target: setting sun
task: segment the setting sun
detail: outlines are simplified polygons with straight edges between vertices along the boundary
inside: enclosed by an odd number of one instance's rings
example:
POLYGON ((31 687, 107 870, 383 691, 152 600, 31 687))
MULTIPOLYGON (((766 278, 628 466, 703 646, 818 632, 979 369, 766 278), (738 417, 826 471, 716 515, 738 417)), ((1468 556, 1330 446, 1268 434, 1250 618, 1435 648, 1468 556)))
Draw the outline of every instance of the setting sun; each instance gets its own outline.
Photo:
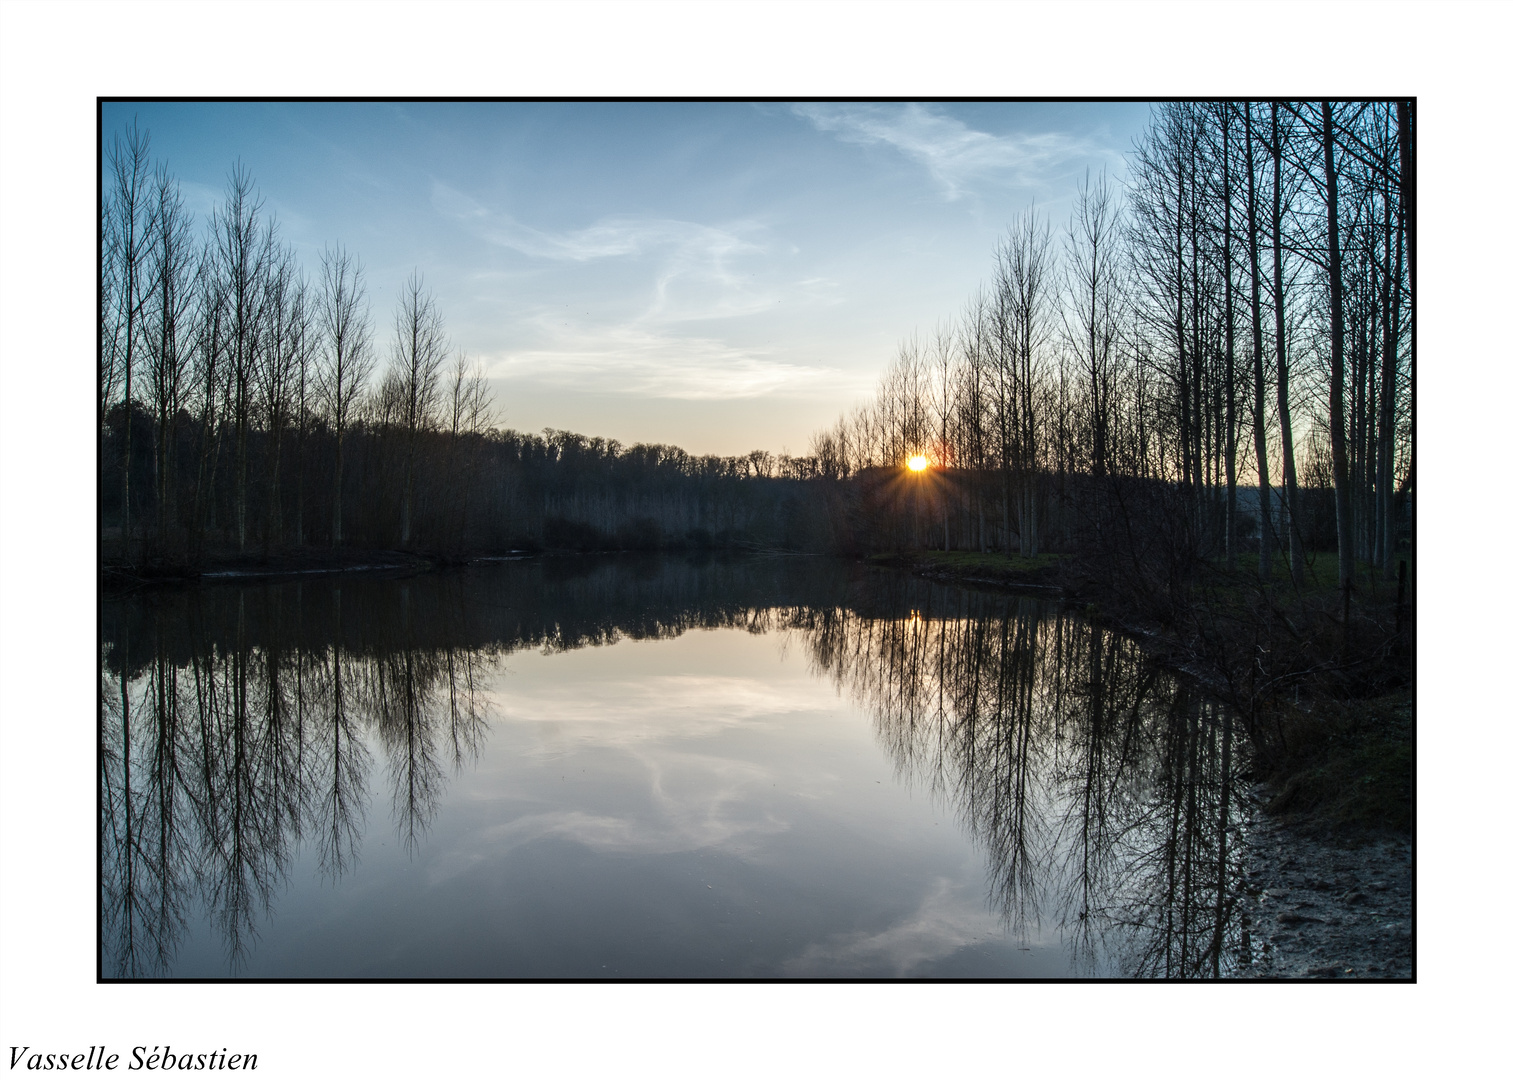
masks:
POLYGON ((926 469, 928 464, 928 459, 922 455, 909 458, 907 463, 908 467, 911 471, 920 472, 926 469))

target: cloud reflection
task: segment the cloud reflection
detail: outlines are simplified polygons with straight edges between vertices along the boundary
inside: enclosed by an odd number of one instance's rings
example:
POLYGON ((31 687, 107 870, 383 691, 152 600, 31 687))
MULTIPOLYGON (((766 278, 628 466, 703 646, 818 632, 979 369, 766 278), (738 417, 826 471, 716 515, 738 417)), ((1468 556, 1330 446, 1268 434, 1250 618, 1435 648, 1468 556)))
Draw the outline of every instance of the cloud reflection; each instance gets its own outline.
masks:
POLYGON ((935 878, 917 907, 900 920, 878 931, 855 931, 837 934, 808 946, 801 954, 784 963, 783 974, 790 977, 854 976, 860 973, 874 973, 897 977, 910 977, 926 965, 945 959, 960 950, 966 942, 996 938, 992 918, 985 916, 980 894, 961 879, 935 878))

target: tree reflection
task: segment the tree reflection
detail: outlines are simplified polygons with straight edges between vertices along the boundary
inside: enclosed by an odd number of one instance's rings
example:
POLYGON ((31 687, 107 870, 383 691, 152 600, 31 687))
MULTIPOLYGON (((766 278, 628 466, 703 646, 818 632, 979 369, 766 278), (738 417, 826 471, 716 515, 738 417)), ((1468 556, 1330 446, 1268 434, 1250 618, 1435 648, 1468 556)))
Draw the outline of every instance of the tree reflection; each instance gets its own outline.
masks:
POLYGON ((670 560, 634 566, 595 560, 556 560, 399 582, 361 579, 164 592, 102 604, 100 761, 102 972, 121 979, 168 974, 192 912, 208 911, 233 973, 241 970, 303 844, 310 844, 322 878, 332 884, 359 864, 375 779, 386 779, 393 830, 412 856, 431 827, 450 776, 478 758, 488 729, 481 686, 500 658, 523 647, 552 651, 675 636, 697 626, 792 633, 815 668, 863 703, 900 778, 953 809, 987 857, 989 898, 1011 934, 1026 943, 1058 931, 1082 971, 1160 977, 1215 977, 1236 965, 1234 875, 1240 858, 1233 785, 1241 754, 1227 714, 1197 697, 1129 642, 1053 605, 928 585, 915 579, 837 569, 831 562, 670 560))
POLYGON ((954 810, 988 857, 990 897, 1011 935, 1027 946, 1050 922, 1083 972, 1166 978, 1220 977, 1237 965, 1234 885, 1240 864, 1233 801, 1238 754, 1228 713, 1200 699, 1128 641, 1055 606, 1028 599, 996 600, 917 585, 896 586, 855 610, 810 611, 787 624, 800 634, 812 663, 867 707, 901 777, 924 787, 954 810))
POLYGON ((130 978, 169 973, 190 906, 203 904, 223 944, 231 973, 241 969, 302 841, 314 842, 322 875, 333 882, 357 865, 366 816, 372 747, 380 747, 387 760, 396 830, 411 853, 433 817, 444 780, 443 755, 454 769, 476 758, 486 723, 479 701, 480 650, 430 644, 439 628, 401 627, 362 650, 351 649, 340 587, 331 590, 322 612, 307 611, 300 587, 270 587, 194 595, 158 605, 106 643, 101 701, 102 966, 107 976, 130 978), (133 634, 146 625, 155 644, 149 660, 135 664, 133 634), (330 619, 324 648, 296 639, 322 618, 330 619), (204 620, 228 618, 229 632, 220 637, 204 620))

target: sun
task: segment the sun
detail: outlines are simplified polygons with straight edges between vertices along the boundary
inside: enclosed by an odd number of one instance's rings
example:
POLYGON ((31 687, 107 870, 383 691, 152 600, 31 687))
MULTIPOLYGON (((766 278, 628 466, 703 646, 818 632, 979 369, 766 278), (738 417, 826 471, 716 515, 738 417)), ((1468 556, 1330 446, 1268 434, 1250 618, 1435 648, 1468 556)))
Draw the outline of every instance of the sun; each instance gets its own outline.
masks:
POLYGON ((916 472, 922 472, 928 467, 928 459, 922 455, 918 455, 909 458, 907 464, 910 470, 916 472))

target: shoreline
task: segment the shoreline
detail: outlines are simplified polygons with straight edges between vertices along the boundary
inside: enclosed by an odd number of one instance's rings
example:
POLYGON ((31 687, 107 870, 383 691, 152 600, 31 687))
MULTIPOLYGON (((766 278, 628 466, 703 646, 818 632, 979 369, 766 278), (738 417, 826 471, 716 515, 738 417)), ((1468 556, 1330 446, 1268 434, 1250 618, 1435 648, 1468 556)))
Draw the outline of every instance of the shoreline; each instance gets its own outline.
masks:
MULTIPOLYGON (((1416 982, 1414 916, 1414 845, 1412 833, 1388 829, 1334 829, 1323 812, 1287 813, 1289 776, 1253 783, 1250 794, 1248 854, 1240 901, 1252 961, 1230 978, 1237 980, 1286 981, 1319 979, 1416 982)), ((964 556, 956 569, 935 553, 934 559, 899 555, 872 557, 871 564, 890 566, 933 581, 1001 592, 1035 591, 1089 607, 1089 616, 1137 642, 1160 662, 1224 701, 1223 683, 1201 658, 1157 629, 1115 616, 1080 598, 1078 592, 1057 581, 1058 561, 1041 559, 1039 565, 1014 568, 1029 561, 1009 558, 1005 569, 994 571, 989 557, 964 556)))
POLYGON ((1242 919, 1250 938, 1252 962, 1232 977, 1238 980, 1282 981, 1315 980, 1416 981, 1414 899, 1414 844, 1411 837, 1382 836, 1347 839, 1313 835, 1263 809, 1276 792, 1263 783, 1253 788, 1253 809, 1249 824, 1249 855, 1241 901, 1242 919))

